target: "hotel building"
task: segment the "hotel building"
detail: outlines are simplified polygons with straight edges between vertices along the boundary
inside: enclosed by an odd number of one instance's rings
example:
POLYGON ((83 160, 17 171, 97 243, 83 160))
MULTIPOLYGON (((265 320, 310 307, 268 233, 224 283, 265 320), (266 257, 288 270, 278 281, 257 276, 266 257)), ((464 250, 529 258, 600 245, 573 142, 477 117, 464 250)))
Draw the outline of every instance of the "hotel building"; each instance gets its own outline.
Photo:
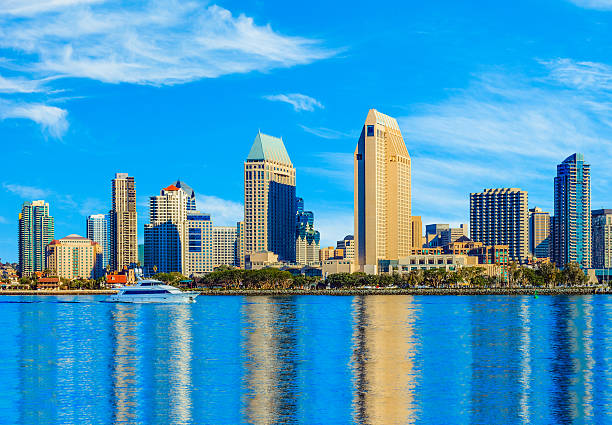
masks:
POLYGON ((266 135, 259 132, 256 137, 249 154, 244 164, 244 179, 245 255, 262 251, 271 251, 278 255, 280 261, 295 262, 295 255, 296 183, 296 174, 282 139, 266 135))
POLYGON ((233 266, 236 265, 238 228, 235 226, 213 226, 213 268, 223 265, 233 266))
POLYGON ((563 267, 570 262, 575 262, 584 268, 591 268, 591 219, 590 198, 591 194, 590 181, 590 165, 585 163, 584 156, 578 152, 567 158, 557 166, 557 175, 554 180, 554 214, 555 218, 553 232, 553 260, 558 267, 563 267))
POLYGON ((75 234, 73 234, 58 240, 53 240, 47 247, 46 254, 48 269, 58 277, 71 280, 78 279, 95 279, 103 276, 103 249, 99 244, 91 240, 75 234))
POLYGON ((529 210, 529 246, 531 255, 537 258, 550 258, 550 242, 551 237, 550 214, 537 207, 535 207, 529 210))
POLYGON ((189 211, 186 216, 186 224, 188 236, 188 243, 185 252, 186 259, 183 274, 187 276, 191 276, 205 274, 213 271, 213 224, 209 214, 193 211, 189 211))
POLYGON ((396 120, 371 108, 368 114, 354 153, 354 218, 356 261, 361 271, 373 274, 377 273, 378 260, 395 259, 407 256, 412 248, 411 223, 411 160, 396 120))
POLYGON ((31 276, 46 269, 46 246, 54 239, 54 221, 53 217, 49 215, 49 204, 42 200, 25 202, 19 215, 19 272, 22 277, 31 276))
POLYGON ((110 223, 110 266, 112 271, 121 271, 138 262, 137 225, 136 194, 134 177, 129 177, 127 173, 117 173, 112 181, 112 207, 109 213, 110 223))
POLYGON ((593 264, 593 268, 600 269, 607 269, 612 268, 612 209, 592 210, 592 239, 593 255, 592 260, 593 264))
POLYGON ((185 268, 185 260, 184 256, 187 239, 187 207, 189 200, 187 193, 173 185, 171 185, 161 190, 160 195, 150 197, 149 205, 150 213, 150 222, 144 226, 145 258, 145 264, 148 274, 177 272, 182 273, 185 268))
POLYGON ((528 241, 529 237, 529 228, 528 193, 516 188, 500 188, 498 189, 485 189, 482 193, 470 193, 470 216, 471 238, 476 242, 481 242, 485 245, 508 245, 510 260, 522 263, 527 262, 529 251, 528 241))

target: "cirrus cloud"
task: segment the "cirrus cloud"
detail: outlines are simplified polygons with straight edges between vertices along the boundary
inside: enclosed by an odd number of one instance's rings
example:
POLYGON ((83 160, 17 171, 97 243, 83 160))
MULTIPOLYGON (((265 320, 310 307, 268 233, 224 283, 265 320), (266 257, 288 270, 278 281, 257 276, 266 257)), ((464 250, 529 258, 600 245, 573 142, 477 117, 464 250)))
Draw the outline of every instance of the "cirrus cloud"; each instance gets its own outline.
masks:
POLYGON ((288 94, 284 94, 270 95, 264 96, 264 98, 271 101, 275 101, 282 102, 292 105, 295 111, 313 111, 317 108, 323 108, 323 105, 316 99, 306 95, 297 93, 290 93, 288 94))

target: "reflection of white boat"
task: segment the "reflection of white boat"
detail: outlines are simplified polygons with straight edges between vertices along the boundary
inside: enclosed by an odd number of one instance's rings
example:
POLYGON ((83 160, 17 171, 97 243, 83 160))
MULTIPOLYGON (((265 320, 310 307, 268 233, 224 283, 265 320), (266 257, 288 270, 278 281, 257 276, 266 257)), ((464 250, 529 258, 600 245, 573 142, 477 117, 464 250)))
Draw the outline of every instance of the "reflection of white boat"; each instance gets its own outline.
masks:
POLYGON ((118 293, 110 296, 107 300, 109 302, 139 303, 185 303, 194 302, 198 294, 191 292, 183 292, 177 288, 156 280, 139 280, 138 283, 132 286, 125 286, 118 289, 118 293))

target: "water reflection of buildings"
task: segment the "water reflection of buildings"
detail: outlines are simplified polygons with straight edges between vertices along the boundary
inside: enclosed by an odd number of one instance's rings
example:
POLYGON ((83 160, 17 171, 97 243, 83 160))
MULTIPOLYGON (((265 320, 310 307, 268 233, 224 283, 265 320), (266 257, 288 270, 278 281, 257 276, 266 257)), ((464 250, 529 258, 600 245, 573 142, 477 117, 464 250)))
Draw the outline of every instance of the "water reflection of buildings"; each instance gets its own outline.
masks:
POLYGON ((138 355, 137 350, 137 337, 138 333, 136 315, 134 307, 129 305, 117 304, 111 313, 113 349, 112 366, 112 377, 113 423, 135 423, 137 418, 137 393, 139 384, 137 380, 138 355))
POLYGON ((551 366, 552 383, 550 404, 554 420, 559 423, 569 423, 579 419, 589 421, 593 419, 593 370, 595 362, 593 355, 593 296, 576 299, 570 299, 566 297, 558 297, 552 302, 553 312, 553 327, 551 345, 551 350, 554 354, 551 366))
POLYGON ((353 337, 353 365, 354 379, 353 420, 358 423, 404 424, 416 422, 414 391, 416 385, 414 370, 415 347, 414 324, 416 319, 412 305, 413 299, 409 297, 368 296, 354 298, 353 309, 354 330, 353 337))
POLYGON ((168 398, 170 410, 170 416, 175 423, 183 424, 192 422, 192 403, 191 399, 192 387, 191 377, 192 347, 191 322, 190 312, 192 306, 184 305, 173 306, 178 310, 172 315, 171 325, 167 334, 163 336, 168 341, 169 347, 169 359, 168 368, 170 387, 167 394, 159 394, 159 397, 168 398))
MULTIPOLYGON (((518 423, 522 409, 527 409, 522 403, 521 395, 527 390, 524 379, 530 379, 522 374, 521 368, 525 363, 521 363, 528 337, 525 333, 524 324, 519 318, 524 311, 519 299, 511 297, 490 298, 484 297, 471 297, 471 321, 472 369, 471 392, 471 423, 490 423, 493 417, 496 423, 518 423)), ((522 320, 528 320, 526 315, 522 320)))
MULTIPOLYGON (((20 334, 18 339, 19 343, 19 423, 23 424, 34 423, 58 423, 57 414, 57 369, 55 365, 58 341, 55 332, 56 310, 51 306, 35 303, 24 303, 19 306, 19 322, 20 334)), ((3 393, 3 398, 9 395, 3 393)))
POLYGON ((296 306, 293 298, 255 297, 247 299, 243 309, 243 355, 245 362, 244 390, 242 404, 243 422, 256 424, 283 423, 294 420, 297 409, 297 367, 296 306))

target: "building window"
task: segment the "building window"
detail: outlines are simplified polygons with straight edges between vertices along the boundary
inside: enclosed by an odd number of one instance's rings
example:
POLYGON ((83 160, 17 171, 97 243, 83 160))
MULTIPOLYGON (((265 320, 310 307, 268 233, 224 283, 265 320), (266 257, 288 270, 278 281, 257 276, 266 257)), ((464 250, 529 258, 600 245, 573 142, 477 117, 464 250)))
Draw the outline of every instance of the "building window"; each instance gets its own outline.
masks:
POLYGON ((367 136, 369 137, 373 137, 374 135, 374 126, 372 125, 368 125, 367 128, 367 136))

